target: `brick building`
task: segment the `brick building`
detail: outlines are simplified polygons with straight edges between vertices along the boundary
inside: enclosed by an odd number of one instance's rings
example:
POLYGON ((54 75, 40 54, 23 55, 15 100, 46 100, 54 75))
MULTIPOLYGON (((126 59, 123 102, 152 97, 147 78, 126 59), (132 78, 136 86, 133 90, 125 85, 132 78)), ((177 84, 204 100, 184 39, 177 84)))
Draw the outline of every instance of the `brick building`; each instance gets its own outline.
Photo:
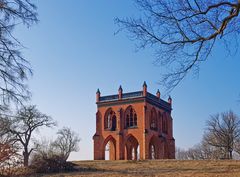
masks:
POLYGON ((161 99, 159 90, 157 91, 156 96, 148 92, 146 83, 144 82, 142 91, 123 93, 122 86, 119 87, 118 94, 107 96, 101 96, 99 89, 96 94, 97 113, 96 114, 96 132, 93 137, 94 143, 94 160, 102 160, 106 159, 113 160, 122 160, 151 159, 171 159, 175 158, 175 141, 173 137, 173 121, 171 116, 172 104, 172 99, 169 97, 167 102, 161 99))

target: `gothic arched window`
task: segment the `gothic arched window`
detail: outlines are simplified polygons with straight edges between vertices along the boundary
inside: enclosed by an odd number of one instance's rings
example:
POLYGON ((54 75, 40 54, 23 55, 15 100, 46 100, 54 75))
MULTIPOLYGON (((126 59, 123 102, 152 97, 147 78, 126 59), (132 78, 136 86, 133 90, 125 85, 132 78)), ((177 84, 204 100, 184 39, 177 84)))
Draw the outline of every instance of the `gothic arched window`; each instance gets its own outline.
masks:
POLYGON ((163 126, 162 119, 162 114, 159 110, 158 115, 158 125, 159 129, 161 129, 162 132, 162 124, 163 126))
POLYGON ((116 130, 116 117, 115 112, 110 109, 106 112, 104 124, 104 128, 109 130, 114 131, 116 130))
POLYGON ((128 107, 125 113, 125 119, 126 123, 125 124, 126 128, 133 127, 137 127, 137 115, 134 109, 130 106, 131 107, 128 107))
POLYGON ((163 117, 163 133, 166 133, 167 135, 168 131, 168 125, 167 118, 167 114, 168 113, 164 112, 163 117))
POLYGON ((150 120, 150 129, 155 130, 157 130, 157 115, 155 110, 154 107, 151 111, 150 120))

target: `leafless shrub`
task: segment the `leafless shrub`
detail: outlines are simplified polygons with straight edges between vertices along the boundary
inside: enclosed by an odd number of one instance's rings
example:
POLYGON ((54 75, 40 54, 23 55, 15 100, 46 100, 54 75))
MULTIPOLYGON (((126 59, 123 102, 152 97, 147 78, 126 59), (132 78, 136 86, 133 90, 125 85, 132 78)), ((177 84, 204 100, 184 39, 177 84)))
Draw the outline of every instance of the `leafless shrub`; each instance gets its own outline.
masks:
POLYGON ((78 134, 69 128, 68 127, 64 127, 57 132, 58 136, 56 140, 53 143, 53 147, 54 145, 55 149, 60 156, 61 156, 66 162, 71 152, 78 151, 79 149, 78 143, 80 142, 80 138, 79 138, 78 134))
POLYGON ((57 140, 51 141, 44 140, 39 143, 31 161, 31 168, 35 170, 38 173, 58 172, 75 171, 74 166, 71 162, 67 162, 67 160, 71 152, 78 151, 79 149, 78 142, 79 144, 80 139, 76 132, 75 132, 69 128, 65 127, 64 127, 57 132, 58 135, 56 139, 57 140))

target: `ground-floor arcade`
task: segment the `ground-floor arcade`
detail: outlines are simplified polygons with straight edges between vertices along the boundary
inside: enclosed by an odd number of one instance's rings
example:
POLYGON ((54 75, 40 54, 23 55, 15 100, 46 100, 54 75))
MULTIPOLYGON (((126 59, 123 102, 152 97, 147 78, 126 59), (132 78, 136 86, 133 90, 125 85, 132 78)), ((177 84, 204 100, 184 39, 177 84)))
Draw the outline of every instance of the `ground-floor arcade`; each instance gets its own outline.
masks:
POLYGON ((151 135, 148 137, 144 137, 140 138, 137 136, 133 134, 128 134, 127 136, 123 137, 120 135, 116 136, 112 135, 110 135, 105 138, 101 136, 94 137, 94 159, 97 160, 122 160, 157 159, 165 159, 174 158, 174 155, 172 151, 171 153, 171 143, 174 145, 174 140, 172 140, 173 142, 167 142, 170 141, 163 137, 160 137, 155 135, 151 135), (101 143, 98 142, 103 142, 101 143))

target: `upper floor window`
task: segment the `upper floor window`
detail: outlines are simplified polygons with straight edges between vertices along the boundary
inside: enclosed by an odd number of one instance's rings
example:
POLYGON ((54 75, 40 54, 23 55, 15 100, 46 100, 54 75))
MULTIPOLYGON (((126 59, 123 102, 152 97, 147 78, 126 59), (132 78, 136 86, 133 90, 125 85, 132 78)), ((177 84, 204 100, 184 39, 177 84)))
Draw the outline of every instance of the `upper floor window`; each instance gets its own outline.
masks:
POLYGON ((132 127, 136 127, 137 125, 137 115, 135 111, 132 107, 131 107, 127 108, 127 109, 125 113, 125 116, 126 128, 132 127))
POLYGON ((167 135, 168 131, 168 123, 167 114, 165 111, 162 118, 163 123, 162 121, 163 125, 163 133, 166 133, 167 135))
POLYGON ((110 109, 106 112, 105 117, 104 124, 104 128, 109 130, 114 131, 116 130, 116 116, 115 112, 110 109))
POLYGON ((151 110, 150 121, 150 129, 155 130, 157 130, 157 117, 156 110, 154 108, 151 110))
POLYGON ((161 112, 159 110, 158 114, 159 128, 160 129, 162 130, 162 123, 163 125, 162 117, 163 117, 161 112))

